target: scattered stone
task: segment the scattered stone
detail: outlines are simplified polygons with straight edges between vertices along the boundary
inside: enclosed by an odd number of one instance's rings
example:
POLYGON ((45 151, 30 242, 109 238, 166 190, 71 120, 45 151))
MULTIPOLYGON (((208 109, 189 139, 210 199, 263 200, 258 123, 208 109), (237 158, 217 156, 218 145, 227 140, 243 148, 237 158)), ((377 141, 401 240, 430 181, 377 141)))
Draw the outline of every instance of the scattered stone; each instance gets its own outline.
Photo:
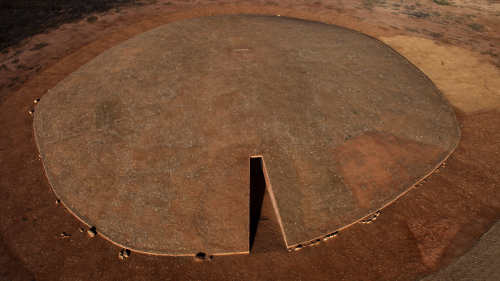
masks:
POLYGON ((319 243, 320 243, 320 239, 316 239, 316 240, 311 241, 309 246, 313 246, 319 243))
POLYGON ((96 228, 94 225, 93 227, 92 227, 89 229, 87 231, 90 237, 95 237, 97 233, 96 228))
POLYGON ((72 236, 69 234, 67 234, 64 232, 61 233, 61 238, 69 238, 72 236))
POLYGON ((380 211, 378 211, 366 217, 361 221, 359 222, 362 223, 372 223, 370 222, 375 221, 380 214, 380 211))
POLYGON ((298 251, 302 249, 303 248, 302 244, 299 244, 299 245, 295 247, 295 251, 298 251))
POLYGON ((325 236, 323 239, 325 241, 326 241, 338 235, 338 231, 335 232, 325 236))
POLYGON ((123 249, 119 254, 119 258, 123 260, 129 257, 131 252, 129 249, 123 249))
POLYGON ((201 252, 197 253, 195 256, 195 260, 198 261, 206 261, 207 259, 207 255, 205 253, 201 252))
POLYGON ((39 99, 35 99, 34 102, 36 104, 41 100, 39 99))

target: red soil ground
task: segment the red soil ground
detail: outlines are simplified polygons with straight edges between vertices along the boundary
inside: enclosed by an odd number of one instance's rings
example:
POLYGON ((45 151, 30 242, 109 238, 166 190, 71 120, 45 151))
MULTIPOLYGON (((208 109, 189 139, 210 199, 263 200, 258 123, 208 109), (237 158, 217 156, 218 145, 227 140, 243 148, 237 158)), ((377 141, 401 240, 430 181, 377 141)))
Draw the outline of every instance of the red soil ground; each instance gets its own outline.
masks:
MULTIPOLYGON (((3 200, 0 212, 0 278, 7 280, 74 280, 131 278, 140 280, 163 279, 246 280, 250 279, 391 280, 414 280, 439 271, 448 272, 457 258, 469 251, 474 244, 500 217, 500 135, 499 131, 500 113, 494 109, 474 113, 456 107, 463 135, 456 150, 445 164, 418 186, 381 211, 376 220, 351 226, 329 240, 291 252, 285 250, 278 225, 268 198, 264 198, 264 203, 252 253, 247 255, 214 256, 211 260, 198 261, 191 257, 169 257, 132 253, 125 259, 118 258, 122 249, 98 235, 91 237, 87 232, 88 227, 79 221, 55 198, 38 155, 38 150, 33 136, 32 117, 28 112, 34 109, 34 100, 39 98, 59 81, 90 59, 118 43, 144 31, 176 20, 214 14, 257 13, 280 15, 328 22, 344 26, 378 37, 399 35, 426 38, 445 46, 459 46, 478 55, 480 64, 498 70, 499 27, 497 3, 492 1, 459 2, 454 5, 440 5, 433 2, 399 1, 305 2, 301 1, 226 3, 208 2, 160 2, 142 7, 97 16, 99 21, 64 25, 48 34, 41 34, 2 54, 0 84, 0 119, 2 123, 0 134, 1 183, 0 196, 3 200), (32 50, 39 43, 49 43, 45 47, 32 50)), ((481 258, 489 249, 475 245, 474 256, 481 258)), ((500 277, 486 270, 489 275, 478 278, 495 280, 500 277)), ((500 247, 491 240, 484 239, 491 247, 500 247)), ((405 55, 411 61, 417 54, 405 55)), ((491 104, 491 108, 498 108, 498 104, 491 104)), ((467 278, 467 272, 460 277, 467 278)))

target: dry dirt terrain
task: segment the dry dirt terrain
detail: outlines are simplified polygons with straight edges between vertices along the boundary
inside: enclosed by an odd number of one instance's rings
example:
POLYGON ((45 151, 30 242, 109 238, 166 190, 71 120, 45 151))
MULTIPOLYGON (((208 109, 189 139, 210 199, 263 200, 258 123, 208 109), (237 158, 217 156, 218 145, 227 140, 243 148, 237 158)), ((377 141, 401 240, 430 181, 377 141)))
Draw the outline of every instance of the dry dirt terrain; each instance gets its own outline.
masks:
MULTIPOLYGON (((246 280, 290 279, 295 280, 416 280, 422 278, 433 280, 500 280, 499 264, 500 232, 497 222, 500 218, 500 58, 500 3, 496 1, 375 1, 340 1, 193 1, 109 2, 106 9, 90 8, 51 25, 46 18, 30 17, 48 26, 42 30, 30 27, 13 34, 9 32, 16 27, 2 25, 2 49, 0 59, 0 119, 2 123, 0 134, 0 196, 2 200, 0 232, 0 279, 5 280, 102 280, 128 278, 143 280, 159 279, 246 280), (264 194, 258 225, 250 255, 218 255, 194 258, 150 255, 127 250, 110 242, 74 216, 56 196, 49 182, 40 158, 33 130, 33 112, 36 108, 36 101, 67 76, 98 55, 121 42, 159 26, 185 19, 224 14, 264 14, 316 21, 340 26, 361 32, 379 40, 395 50, 417 67, 435 84, 452 106, 461 128, 461 138, 457 148, 443 165, 419 184, 374 216, 342 230, 332 237, 294 251, 287 251, 269 196, 264 194)), ((69 13, 71 6, 51 7, 63 17, 69 13)), ((11 5, 1 4, 2 13, 16 8, 11 5)))

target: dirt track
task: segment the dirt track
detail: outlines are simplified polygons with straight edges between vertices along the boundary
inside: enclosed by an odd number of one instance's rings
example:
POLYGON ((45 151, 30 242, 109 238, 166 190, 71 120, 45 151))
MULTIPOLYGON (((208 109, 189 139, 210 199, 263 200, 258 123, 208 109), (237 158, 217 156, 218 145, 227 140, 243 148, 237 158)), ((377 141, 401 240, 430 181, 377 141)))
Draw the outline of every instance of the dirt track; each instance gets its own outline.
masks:
MULTIPOLYGON (((25 44, 2 55, 0 84, 2 129, 0 150, 3 206, 0 234, 2 239, 0 272, 2 278, 47 280, 64 279, 116 279, 122 277, 141 279, 166 278, 175 279, 305 279, 412 280, 442 269, 468 250, 474 243, 500 216, 499 174, 500 164, 498 127, 500 123, 499 87, 498 52, 500 41, 497 33, 499 8, 496 3, 457 3, 458 7, 430 2, 393 3, 372 1, 343 3, 291 2, 245 4, 209 2, 158 3, 99 16, 97 22, 82 21, 76 24, 65 25, 53 32, 36 36, 25 44), (294 252, 285 252, 279 244, 278 230, 272 214, 259 224, 253 254, 236 256, 216 256, 211 261, 199 262, 190 257, 174 258, 132 253, 125 261, 118 258, 121 249, 99 236, 91 238, 85 231, 88 227, 76 220, 61 204, 57 204, 38 156, 29 111, 35 107, 33 102, 70 73, 103 51, 137 34, 163 24, 185 18, 235 13, 272 14, 327 22, 358 30, 381 40, 402 54, 421 69, 440 89, 454 108, 462 125, 462 139, 451 159, 421 185, 381 211, 376 221, 354 225, 328 241, 294 252), (464 87, 453 87, 457 82, 465 80, 464 87), (44 48, 36 48, 37 44, 47 44, 44 48)), ((494 280, 496 276, 484 275, 486 279, 494 280)))

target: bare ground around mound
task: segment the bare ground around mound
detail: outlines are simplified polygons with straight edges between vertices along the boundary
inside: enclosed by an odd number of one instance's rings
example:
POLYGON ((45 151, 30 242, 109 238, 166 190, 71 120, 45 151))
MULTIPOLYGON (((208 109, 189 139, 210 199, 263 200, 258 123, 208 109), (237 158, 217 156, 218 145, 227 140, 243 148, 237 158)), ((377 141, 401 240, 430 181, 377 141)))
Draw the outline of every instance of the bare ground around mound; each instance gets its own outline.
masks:
MULTIPOLYGON (((0 114, 3 128, 0 134, 1 184, 0 195, 4 202, 1 211, 0 278, 7 280, 116 279, 125 277, 145 280, 161 278, 174 279, 278 279, 413 280, 441 270, 436 278, 451 279, 482 278, 495 281, 496 273, 487 262, 477 266, 486 268, 475 275, 464 269, 469 254, 454 262, 473 247, 471 259, 489 258, 498 259, 494 253, 500 244, 487 237, 475 243, 500 217, 500 146, 498 129, 500 116, 497 110, 482 109, 474 112, 458 103, 455 108, 462 126, 462 138, 458 147, 447 162, 420 185, 383 210, 375 220, 349 227, 330 239, 289 253, 282 246, 283 242, 269 200, 265 196, 252 254, 219 256, 199 262, 193 257, 169 257, 132 253, 123 259, 122 249, 98 235, 93 237, 87 231, 89 227, 74 218, 56 198, 45 175, 33 134, 31 110, 36 109, 33 102, 70 73, 103 51, 146 30, 177 20, 215 14, 249 13, 278 15, 327 22, 360 31, 376 38, 399 36, 427 39, 444 48, 454 46, 477 55, 478 66, 491 66, 498 72, 500 43, 499 4, 494 1, 454 2, 450 5, 413 1, 279 1, 275 2, 159 1, 147 5, 121 8, 116 6, 104 13, 89 15, 97 18, 53 26, 50 33, 42 33, 4 50, 0 57, 0 114), (65 61, 64 67, 54 67, 54 62, 65 61), (459 265, 463 270, 460 276, 453 267, 459 265)), ((493 97, 500 90, 482 82, 477 85, 490 91, 493 97)), ((415 51, 404 56, 411 61, 417 56, 415 51)), ((436 83, 431 73, 422 70, 436 83)), ((447 63, 436 57, 437 63, 447 63)))

